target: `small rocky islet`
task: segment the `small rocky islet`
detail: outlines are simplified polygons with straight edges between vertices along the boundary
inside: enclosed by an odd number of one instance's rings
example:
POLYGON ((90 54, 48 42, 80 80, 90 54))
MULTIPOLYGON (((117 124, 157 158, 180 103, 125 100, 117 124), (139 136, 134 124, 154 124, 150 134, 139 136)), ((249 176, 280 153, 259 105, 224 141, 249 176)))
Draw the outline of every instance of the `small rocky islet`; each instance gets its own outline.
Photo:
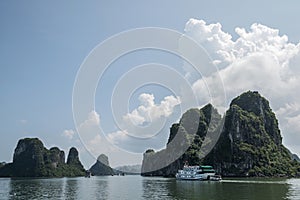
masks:
MULTIPOLYGON (((170 129, 169 138, 165 149, 157 152, 149 148, 144 154, 141 170, 141 176, 157 176, 174 177, 177 171, 187 162, 191 165, 209 165, 213 166, 217 173, 223 176, 240 177, 250 176, 253 177, 300 177, 300 161, 298 156, 290 152, 282 143, 282 137, 278 125, 278 121, 267 100, 257 92, 248 91, 233 99, 225 115, 221 116, 213 105, 209 104, 200 109, 193 108, 185 112, 178 123, 173 124, 170 129), (175 155, 180 145, 188 145, 186 151, 174 161, 162 168, 158 168, 157 164, 166 162, 166 151, 169 156, 175 155), (173 145, 172 142, 178 135, 181 140, 177 141, 173 145), (210 144, 214 144, 212 150, 209 148, 210 144), (218 137, 214 136, 219 133, 218 137), (218 140, 214 141, 216 137, 218 140)), ((0 163, 0 177, 67 177, 84 176, 87 172, 97 176, 121 174, 124 172, 120 169, 130 169, 130 166, 122 166, 124 168, 114 169, 109 166, 108 156, 102 154, 97 158, 96 162, 89 170, 85 170, 79 158, 79 154, 76 148, 70 148, 66 162, 65 159, 65 153, 57 147, 53 147, 49 149, 45 148, 41 140, 37 138, 25 138, 19 140, 14 152, 12 163, 0 163)), ((140 170, 134 170, 134 174, 140 170)), ((136 169, 141 167, 135 165, 136 169)))

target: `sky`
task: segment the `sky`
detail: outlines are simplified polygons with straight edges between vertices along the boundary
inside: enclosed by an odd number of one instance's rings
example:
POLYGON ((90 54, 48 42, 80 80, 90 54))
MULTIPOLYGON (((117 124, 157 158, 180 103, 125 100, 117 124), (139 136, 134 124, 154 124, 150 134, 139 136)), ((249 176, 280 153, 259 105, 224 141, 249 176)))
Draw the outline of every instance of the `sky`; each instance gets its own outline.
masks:
MULTIPOLYGON (((257 90, 270 101, 270 105, 278 118, 284 143, 291 151, 300 155, 300 95, 298 91, 300 84, 300 27, 298 26, 300 1, 252 1, 241 3, 237 1, 176 1, 172 0, 158 1, 91 1, 87 3, 82 1, 26 1, 2 0, 0 4, 0 106, 1 110, 0 115, 0 161, 12 162, 13 151, 19 139, 26 137, 39 137, 47 148, 57 146, 67 152, 70 147, 74 146, 78 148, 82 162, 86 168, 90 167, 100 153, 108 154, 112 166, 140 163, 144 150, 148 148, 161 149, 166 144, 169 126, 178 120, 185 109, 184 103, 191 100, 173 85, 177 81, 190 92, 195 92, 198 106, 210 102, 215 103, 220 110, 228 108, 230 100, 246 90, 257 90), (197 74, 194 69, 181 58, 169 52, 146 48, 123 55, 114 60, 98 80, 94 98, 95 106, 78 121, 74 120, 74 92, 81 70, 91 54, 107 40, 132 29, 145 27, 158 27, 177 31, 190 37, 205 50, 217 70, 209 71, 197 74), (221 79, 223 83, 222 88, 218 84, 221 79), (226 100, 222 99, 225 92, 226 100)), ((107 49, 102 55, 97 55, 97 59, 106 58, 108 52, 118 50, 118 44, 107 49)), ((130 38, 125 45, 135 42, 134 38, 130 38)), ((196 50, 195 55, 207 55, 196 50)), ((184 48, 178 40, 178 48, 184 48)), ((153 36, 145 35, 141 39, 153 36)))

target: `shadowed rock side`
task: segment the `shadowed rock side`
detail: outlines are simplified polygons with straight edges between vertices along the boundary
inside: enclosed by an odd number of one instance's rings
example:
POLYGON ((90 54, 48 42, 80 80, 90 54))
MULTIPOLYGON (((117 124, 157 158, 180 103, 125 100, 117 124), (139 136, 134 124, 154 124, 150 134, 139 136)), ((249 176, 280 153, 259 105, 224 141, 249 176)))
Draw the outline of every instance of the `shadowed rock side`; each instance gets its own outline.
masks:
MULTIPOLYGON (((56 147, 51 148, 50 150, 46 149, 41 141, 37 138, 26 138, 18 141, 17 147, 15 149, 13 157, 13 162, 5 165, 0 169, 0 176, 3 177, 52 177, 75 176, 83 176, 85 171, 82 166, 74 165, 70 165, 65 163, 65 155, 63 151, 56 147)), ((79 160, 78 158, 79 163, 81 164, 79 160)))
POLYGON ((275 115, 271 109, 268 101, 257 92, 248 91, 242 94, 231 102, 230 107, 223 119, 218 115, 216 110, 210 105, 206 106, 200 110, 192 109, 186 112, 182 117, 179 124, 173 124, 170 130, 170 136, 167 146, 178 133, 189 136, 189 129, 198 115, 200 118, 197 133, 193 140, 186 139, 191 145, 182 156, 171 164, 159 170, 149 171, 151 165, 155 165, 156 162, 160 162, 159 157, 160 152, 156 153, 152 150, 148 150, 144 154, 142 170, 142 175, 147 176, 174 176, 178 169, 182 168, 185 161, 192 165, 197 165, 201 164, 214 166, 217 172, 224 176, 300 176, 300 164, 296 161, 297 157, 292 155, 287 148, 282 145, 282 138, 278 126, 278 122, 275 115), (215 143, 211 141, 216 137, 210 137, 219 132, 221 133, 220 137, 212 151, 207 156, 203 157, 210 150, 206 150, 205 145, 215 143), (207 134, 211 128, 215 129, 211 134, 207 134), (210 122, 214 124, 209 128, 207 127, 210 122), (224 126, 218 126, 223 124, 224 121, 224 126), (183 129, 186 131, 179 131, 183 129))
POLYGON ((97 176, 114 175, 114 171, 113 170, 109 165, 108 157, 106 155, 102 154, 97 158, 97 159, 96 163, 91 167, 89 171, 93 174, 91 175, 97 176))
POLYGON ((209 145, 215 142, 215 138, 218 138, 219 130, 219 126, 222 121, 220 116, 215 108, 210 104, 209 104, 200 109, 191 109, 184 113, 179 122, 172 125, 170 129, 170 134, 167 145, 167 148, 159 152, 155 152, 152 150, 147 150, 144 156, 142 166, 142 176, 174 176, 178 169, 182 168, 186 160, 191 165, 199 164, 202 157, 213 147, 209 145), (167 166, 162 168, 159 166, 167 166))
POLYGON ((0 164, 0 168, 1 168, 7 164, 5 162, 1 162, 0 164))

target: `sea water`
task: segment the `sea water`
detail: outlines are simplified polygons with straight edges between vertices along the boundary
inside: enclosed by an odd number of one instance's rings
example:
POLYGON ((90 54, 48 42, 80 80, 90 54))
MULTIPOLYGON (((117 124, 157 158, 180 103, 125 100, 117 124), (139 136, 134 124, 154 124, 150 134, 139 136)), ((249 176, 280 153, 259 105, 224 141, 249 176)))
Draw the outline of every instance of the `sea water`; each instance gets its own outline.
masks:
POLYGON ((273 200, 285 199, 300 200, 300 179, 225 179, 220 182, 198 181, 184 181, 173 178, 147 177, 135 176, 104 176, 87 178, 82 177, 74 178, 49 178, 51 179, 41 178, 33 179, 28 178, 24 179, 18 178, 0 178, 0 199, 88 199, 126 199, 130 200, 141 199, 196 199, 219 200, 273 200))

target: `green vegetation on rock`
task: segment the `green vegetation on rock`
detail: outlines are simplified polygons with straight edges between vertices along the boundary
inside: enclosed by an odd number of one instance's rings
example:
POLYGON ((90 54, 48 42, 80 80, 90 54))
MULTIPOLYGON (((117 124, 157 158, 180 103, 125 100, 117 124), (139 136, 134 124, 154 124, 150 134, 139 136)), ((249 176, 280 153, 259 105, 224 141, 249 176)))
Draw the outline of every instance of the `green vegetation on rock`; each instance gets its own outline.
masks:
POLYGON ((288 150, 282 145, 282 138, 278 126, 278 122, 266 99, 261 97, 259 93, 248 91, 236 98, 231 102, 229 110, 226 112, 224 128, 221 136, 213 151, 202 161, 204 163, 213 165, 218 172, 225 176, 297 176, 297 166, 296 162, 293 162, 288 150))

